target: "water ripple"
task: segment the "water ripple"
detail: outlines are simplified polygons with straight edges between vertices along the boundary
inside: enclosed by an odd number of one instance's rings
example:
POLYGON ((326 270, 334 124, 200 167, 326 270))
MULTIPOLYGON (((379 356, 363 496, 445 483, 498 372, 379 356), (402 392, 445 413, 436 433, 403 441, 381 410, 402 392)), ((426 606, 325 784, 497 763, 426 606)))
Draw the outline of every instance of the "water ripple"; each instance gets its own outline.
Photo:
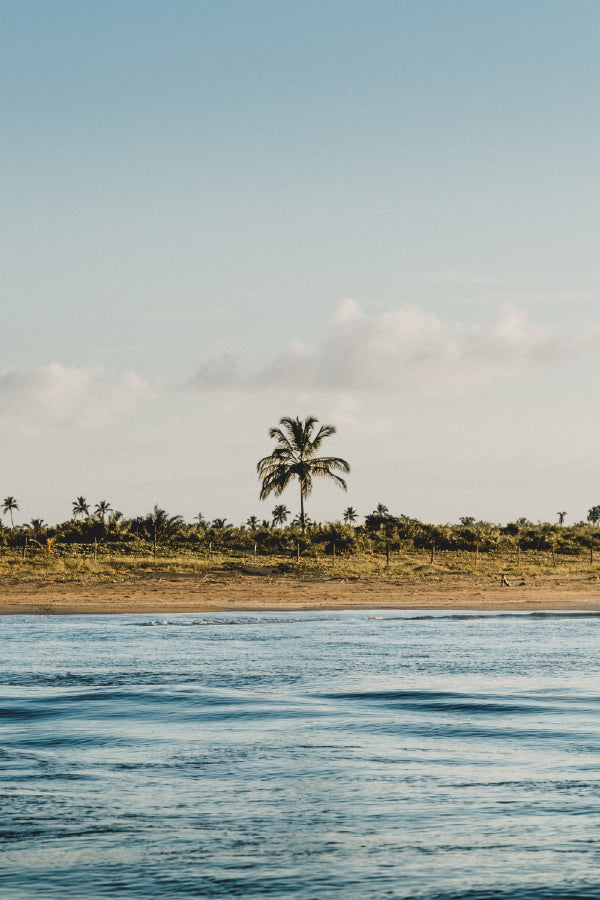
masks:
POLYGON ((597 649, 597 615, 350 613, 144 617, 12 618, 4 623, 0 715, 2 726, 0 745, 0 874, 3 898, 230 897, 269 896, 299 900, 410 898, 445 900, 598 898, 600 799, 600 665, 597 649))

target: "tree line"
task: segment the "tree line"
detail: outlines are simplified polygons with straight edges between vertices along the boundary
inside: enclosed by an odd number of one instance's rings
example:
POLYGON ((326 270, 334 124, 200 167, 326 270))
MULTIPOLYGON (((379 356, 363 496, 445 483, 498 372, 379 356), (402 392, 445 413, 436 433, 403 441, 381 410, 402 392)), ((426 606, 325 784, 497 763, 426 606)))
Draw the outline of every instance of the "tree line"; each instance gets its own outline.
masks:
MULTIPOLYGON (((393 553, 422 549, 434 554, 440 551, 470 551, 476 553, 500 553, 508 550, 545 551, 557 554, 581 555, 600 548, 600 529, 595 514, 585 522, 568 525, 556 523, 534 523, 524 518, 502 525, 465 516, 452 525, 427 523, 405 514, 395 515, 381 502, 359 522, 358 511, 348 506, 337 521, 315 522, 305 514, 304 523, 283 504, 275 505, 268 520, 252 514, 245 522, 236 525, 223 518, 209 520, 199 512, 190 523, 180 515, 172 515, 157 505, 144 515, 127 518, 104 499, 92 505, 82 495, 73 500, 71 518, 52 526, 35 517, 27 524, 0 523, 0 547, 19 548, 26 542, 35 550, 50 552, 86 544, 104 546, 108 550, 125 554, 164 551, 175 553, 210 549, 238 553, 318 555, 322 554, 393 553)), ((18 504, 9 509, 4 502, 1 508, 5 516, 18 511, 18 504)))

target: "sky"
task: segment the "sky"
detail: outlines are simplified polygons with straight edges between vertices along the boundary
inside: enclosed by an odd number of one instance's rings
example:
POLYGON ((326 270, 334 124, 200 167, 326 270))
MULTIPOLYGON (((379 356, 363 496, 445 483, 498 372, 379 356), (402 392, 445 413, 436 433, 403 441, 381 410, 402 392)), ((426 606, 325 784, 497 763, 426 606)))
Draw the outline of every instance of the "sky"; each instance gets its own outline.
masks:
POLYGON ((597 51, 600 5, 594 0, 394 0, 213 0, 57 0, 0 0, 1 231, 0 495, 18 498, 17 521, 68 519, 75 496, 108 501, 129 516, 147 513, 155 503, 190 520, 199 513, 240 523, 253 514, 266 519, 279 501, 298 512, 297 491, 259 503, 256 462, 273 448, 268 432, 284 416, 312 416, 338 427, 326 450, 350 462, 348 492, 317 482, 306 511, 316 520, 337 520, 349 504, 363 517, 381 501, 394 513, 442 523, 468 516, 504 523, 515 519, 580 521, 600 499, 598 388, 600 337, 600 56, 597 51))

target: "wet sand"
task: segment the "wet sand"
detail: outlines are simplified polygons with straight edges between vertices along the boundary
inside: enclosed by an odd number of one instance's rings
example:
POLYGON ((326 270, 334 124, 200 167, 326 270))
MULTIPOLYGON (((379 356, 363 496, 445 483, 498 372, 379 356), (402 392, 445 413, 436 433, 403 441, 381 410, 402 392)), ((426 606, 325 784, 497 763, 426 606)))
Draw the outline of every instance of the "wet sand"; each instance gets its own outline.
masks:
POLYGON ((544 576, 525 580, 511 580, 510 587, 501 587, 499 578, 447 575, 419 580, 374 578, 347 580, 332 578, 300 579, 289 576, 219 572, 202 576, 170 575, 146 577, 133 580, 28 581, 0 580, 0 614, 132 614, 199 613, 213 611, 253 611, 376 609, 439 609, 521 611, 544 610, 600 610, 600 578, 595 576, 544 576))

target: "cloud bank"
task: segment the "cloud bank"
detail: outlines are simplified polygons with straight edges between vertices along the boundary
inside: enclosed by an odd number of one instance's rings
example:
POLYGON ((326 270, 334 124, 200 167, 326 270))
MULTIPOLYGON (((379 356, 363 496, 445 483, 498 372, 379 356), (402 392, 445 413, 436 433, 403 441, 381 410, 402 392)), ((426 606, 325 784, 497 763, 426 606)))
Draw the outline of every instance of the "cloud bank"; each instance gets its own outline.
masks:
POLYGON ((67 367, 57 363, 28 370, 11 369, 0 372, 0 417, 10 420, 40 424, 44 423, 75 424, 93 428, 106 425, 138 404, 150 395, 148 385, 140 375, 130 372, 117 375, 109 374, 100 366, 67 367))
POLYGON ((191 382, 192 387, 206 392, 219 389, 242 390, 292 388, 363 392, 434 390, 442 387, 485 383, 494 378, 515 376, 528 367, 552 364, 578 355, 587 349, 600 343, 600 329, 571 337, 563 336, 550 326, 536 324, 524 313, 513 307, 504 307, 494 321, 487 326, 445 322, 415 305, 397 308, 376 316, 367 316, 354 300, 348 299, 341 303, 334 314, 329 333, 323 342, 312 348, 296 341, 259 371, 248 375, 241 374, 238 361, 229 356, 209 360, 200 368, 191 382))
MULTIPOLYGON (((353 300, 346 300, 335 310, 327 336, 312 347, 296 341, 254 373, 244 374, 237 359, 230 355, 207 360, 188 382, 187 387, 216 397, 224 391, 245 393, 273 390, 330 391, 351 399, 370 393, 433 391, 449 386, 483 385, 494 379, 520 374, 529 367, 549 365, 578 355, 600 343, 600 329, 568 337, 549 326, 534 324, 526 314, 512 307, 504 307, 493 322, 485 326, 446 322, 416 306, 401 307, 375 316, 366 315, 353 300)), ((179 392, 175 387, 152 388, 142 376, 133 372, 114 374, 97 365, 71 367, 56 363, 27 370, 11 369, 0 372, 0 420, 32 430, 48 425, 102 428, 130 412, 148 407, 160 396, 173 399, 179 392)))

